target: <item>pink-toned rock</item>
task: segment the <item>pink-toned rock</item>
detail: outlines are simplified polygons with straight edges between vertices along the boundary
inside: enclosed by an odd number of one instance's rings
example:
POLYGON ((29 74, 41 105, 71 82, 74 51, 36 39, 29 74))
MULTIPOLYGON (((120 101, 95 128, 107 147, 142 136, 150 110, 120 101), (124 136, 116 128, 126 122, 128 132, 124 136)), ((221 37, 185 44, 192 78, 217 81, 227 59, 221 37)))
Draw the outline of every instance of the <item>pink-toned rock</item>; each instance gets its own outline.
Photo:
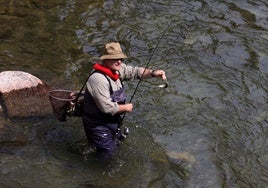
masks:
POLYGON ((21 117, 36 116, 40 116, 52 113, 51 106, 48 97, 48 92, 51 88, 49 85, 42 81, 38 78, 28 73, 20 71, 5 71, 0 73, 0 89, 2 108, 8 117, 21 117))

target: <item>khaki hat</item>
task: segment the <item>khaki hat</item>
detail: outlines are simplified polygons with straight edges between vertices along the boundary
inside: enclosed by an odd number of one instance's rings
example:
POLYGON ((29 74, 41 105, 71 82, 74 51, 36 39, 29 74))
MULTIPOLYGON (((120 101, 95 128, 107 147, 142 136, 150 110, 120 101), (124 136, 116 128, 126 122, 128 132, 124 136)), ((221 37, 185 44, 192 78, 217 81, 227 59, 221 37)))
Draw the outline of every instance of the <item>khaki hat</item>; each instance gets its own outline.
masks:
POLYGON ((99 58, 100 60, 111 59, 124 59, 128 57, 123 53, 123 52, 119 43, 117 42, 109 42, 111 43, 107 43, 104 48, 104 52, 102 56, 99 58))

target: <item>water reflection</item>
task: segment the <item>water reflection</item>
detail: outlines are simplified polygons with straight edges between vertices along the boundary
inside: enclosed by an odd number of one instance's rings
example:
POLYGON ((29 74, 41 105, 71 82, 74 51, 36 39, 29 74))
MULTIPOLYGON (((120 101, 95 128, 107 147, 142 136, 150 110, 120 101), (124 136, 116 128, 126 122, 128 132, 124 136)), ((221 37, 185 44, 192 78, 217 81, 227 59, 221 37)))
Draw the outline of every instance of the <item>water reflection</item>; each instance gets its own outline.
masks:
MULTIPOLYGON (((170 85, 167 89, 151 87, 158 84, 155 80, 146 81, 142 83, 133 101, 135 108, 134 112, 126 116, 125 122, 130 128, 131 133, 116 157, 108 164, 99 164, 93 156, 94 151, 89 148, 79 119, 70 119, 64 125, 52 117, 11 120, 2 118, 0 124, 0 178, 0 186, 7 187, 92 187, 238 187, 265 187, 267 183, 267 112, 267 81, 268 65, 267 44, 268 40, 267 21, 268 6, 265 0, 253 1, 194 1, 79 1, 71 0, 49 1, 9 1, 1 0, 0 5, 0 70, 22 70, 33 74, 58 88, 67 89, 79 89, 91 68, 103 45, 106 41, 116 40, 121 42, 128 57, 127 64, 145 66, 162 32, 171 24, 164 36, 149 66, 166 69, 170 85)), ((136 83, 127 83, 128 96, 131 96, 136 83)))

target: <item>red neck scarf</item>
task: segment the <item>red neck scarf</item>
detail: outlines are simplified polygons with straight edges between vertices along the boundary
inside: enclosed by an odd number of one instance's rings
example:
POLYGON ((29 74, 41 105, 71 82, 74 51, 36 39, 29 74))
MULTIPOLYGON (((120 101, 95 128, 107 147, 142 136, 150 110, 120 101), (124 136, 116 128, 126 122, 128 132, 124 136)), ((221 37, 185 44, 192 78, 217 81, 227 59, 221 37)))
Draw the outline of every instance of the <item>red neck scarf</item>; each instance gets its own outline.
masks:
POLYGON ((97 63, 95 63, 93 67, 93 69, 94 69, 101 72, 105 74, 115 81, 118 79, 119 79, 119 74, 118 74, 114 71, 110 69, 109 68, 97 63))

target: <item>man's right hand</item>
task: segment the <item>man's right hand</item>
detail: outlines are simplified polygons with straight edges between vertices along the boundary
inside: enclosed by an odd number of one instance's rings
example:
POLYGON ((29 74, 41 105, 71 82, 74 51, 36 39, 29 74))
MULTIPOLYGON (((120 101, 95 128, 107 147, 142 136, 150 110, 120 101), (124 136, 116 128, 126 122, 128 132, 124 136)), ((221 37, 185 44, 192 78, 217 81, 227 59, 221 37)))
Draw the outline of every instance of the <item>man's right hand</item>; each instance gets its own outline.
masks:
POLYGON ((132 112, 133 108, 133 104, 131 103, 127 103, 129 104, 120 104, 118 108, 118 112, 117 113, 132 112))

